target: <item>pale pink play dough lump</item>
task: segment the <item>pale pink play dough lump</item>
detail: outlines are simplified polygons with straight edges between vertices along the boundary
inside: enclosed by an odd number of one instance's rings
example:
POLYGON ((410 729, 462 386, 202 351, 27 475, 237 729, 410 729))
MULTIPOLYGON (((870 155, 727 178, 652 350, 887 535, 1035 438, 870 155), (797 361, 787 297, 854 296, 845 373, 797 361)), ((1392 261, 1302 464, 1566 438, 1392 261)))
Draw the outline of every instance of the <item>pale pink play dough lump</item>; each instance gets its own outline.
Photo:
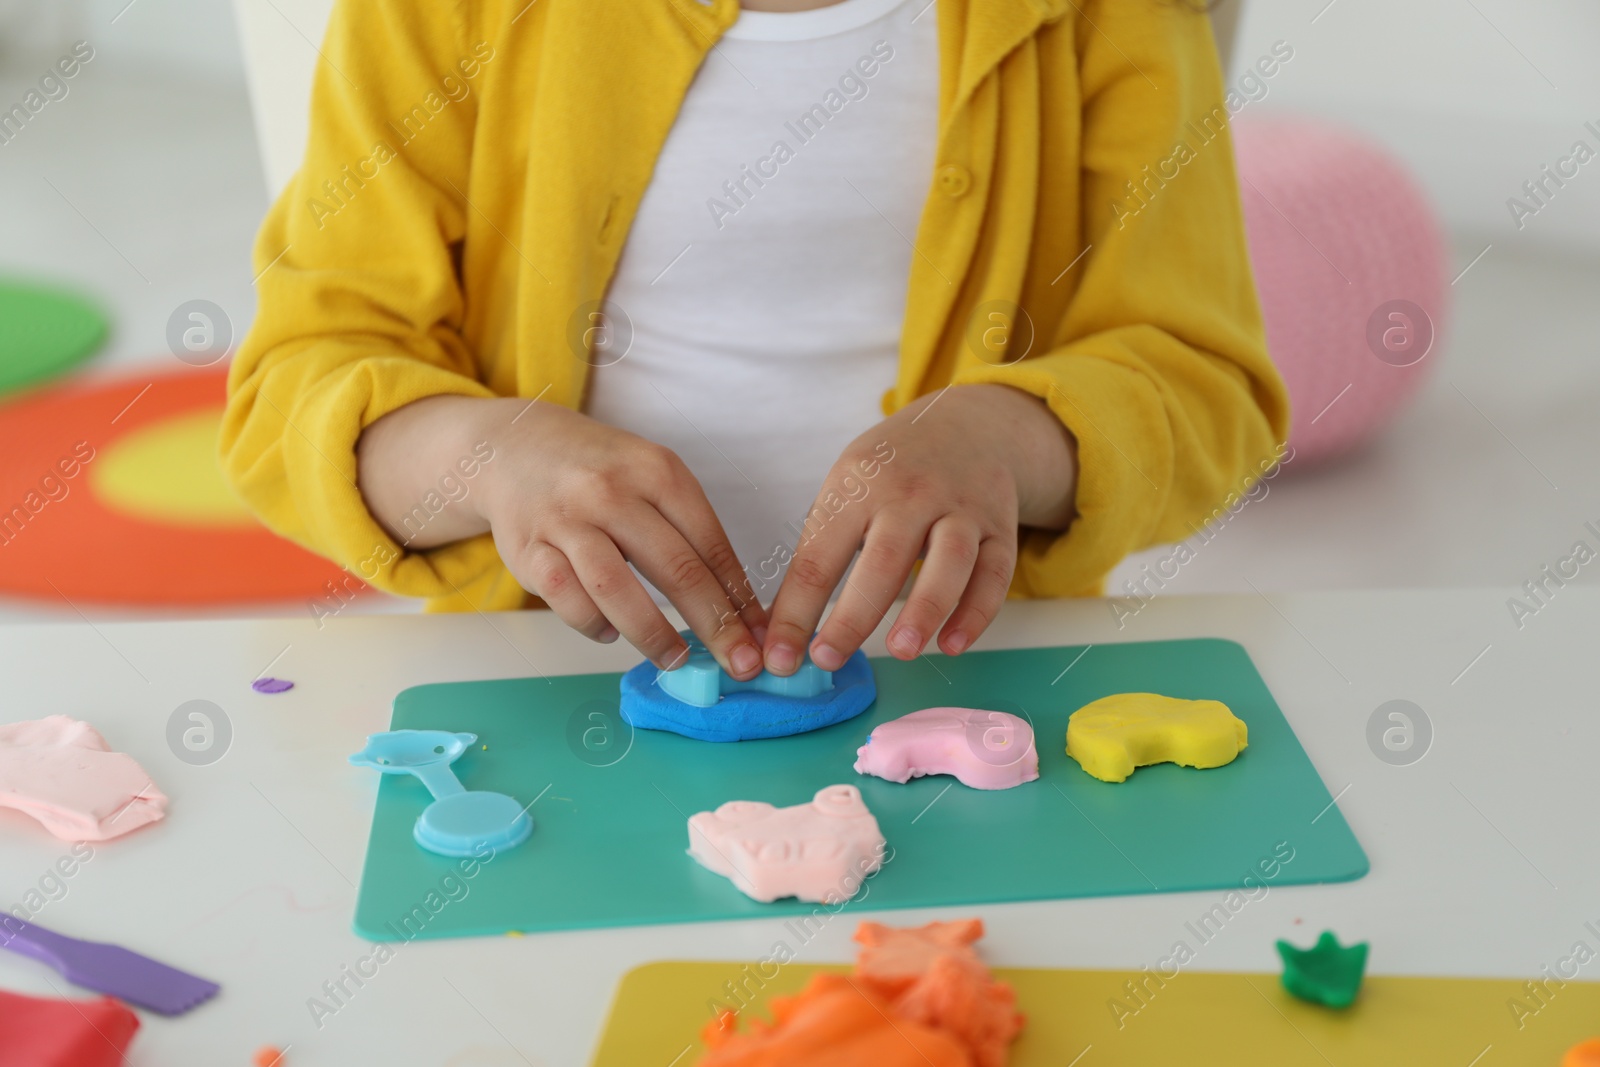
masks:
POLYGON ((837 902, 854 897, 863 879, 881 867, 886 843, 875 820, 854 785, 833 785, 818 791, 811 802, 782 809, 757 801, 729 801, 713 811, 696 813, 689 820, 690 855, 708 869, 729 878, 739 890, 757 901, 768 902, 791 896, 807 902, 837 902))
POLYGON ((1038 757, 1031 726, 1020 717, 1003 712, 955 707, 936 707, 917 711, 877 726, 859 751, 854 770, 900 783, 925 775, 951 774, 968 787, 995 791, 1038 779, 1038 757))
POLYGON ((39 720, 0 725, 0 806, 14 808, 39 820, 53 835, 68 841, 102 841, 124 834, 163 817, 168 800, 132 756, 110 750, 108 743, 90 724, 56 714, 39 720))

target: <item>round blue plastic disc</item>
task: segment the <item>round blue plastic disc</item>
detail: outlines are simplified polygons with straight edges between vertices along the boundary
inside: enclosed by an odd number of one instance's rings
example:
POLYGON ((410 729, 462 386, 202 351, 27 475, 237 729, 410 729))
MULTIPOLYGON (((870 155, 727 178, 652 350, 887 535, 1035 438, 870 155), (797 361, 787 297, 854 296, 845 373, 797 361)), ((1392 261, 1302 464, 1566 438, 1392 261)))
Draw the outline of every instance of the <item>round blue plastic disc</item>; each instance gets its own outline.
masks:
POLYGON ((481 857, 484 845, 497 850, 513 847, 525 841, 533 830, 533 821, 513 797, 500 793, 483 791, 469 791, 444 797, 426 808, 416 822, 413 835, 416 842, 426 850, 443 855, 457 857, 481 857))

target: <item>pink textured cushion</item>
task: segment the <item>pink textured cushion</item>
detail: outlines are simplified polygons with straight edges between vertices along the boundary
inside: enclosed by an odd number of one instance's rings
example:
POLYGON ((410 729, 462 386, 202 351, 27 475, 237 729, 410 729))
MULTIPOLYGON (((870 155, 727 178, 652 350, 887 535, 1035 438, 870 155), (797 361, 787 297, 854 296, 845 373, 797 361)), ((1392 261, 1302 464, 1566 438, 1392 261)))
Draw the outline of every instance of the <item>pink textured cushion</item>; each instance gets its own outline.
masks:
POLYGON ((1299 118, 1240 116, 1233 128, 1247 232, 1272 355, 1291 395, 1293 467, 1343 452, 1369 439, 1402 410, 1437 361, 1447 308, 1447 249, 1432 208, 1403 167, 1368 140, 1320 122, 1299 118), (1429 325, 1396 301, 1406 301, 1424 311, 1434 333, 1425 357, 1401 367, 1423 351, 1429 325))

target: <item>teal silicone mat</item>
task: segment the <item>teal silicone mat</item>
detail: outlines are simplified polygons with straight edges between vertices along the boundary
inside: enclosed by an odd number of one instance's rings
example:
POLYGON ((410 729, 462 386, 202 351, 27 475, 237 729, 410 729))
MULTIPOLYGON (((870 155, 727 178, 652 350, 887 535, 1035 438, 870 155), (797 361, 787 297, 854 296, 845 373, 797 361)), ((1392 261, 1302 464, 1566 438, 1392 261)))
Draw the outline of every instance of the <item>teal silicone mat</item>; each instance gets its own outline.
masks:
POLYGON ((480 740, 454 766, 466 788, 501 791, 530 803, 536 829, 527 843, 468 868, 415 846, 411 826, 430 799, 421 783, 408 776, 383 776, 353 925, 364 938, 389 940, 810 914, 820 906, 790 900, 759 904, 687 856, 687 817, 734 799, 796 805, 830 783, 857 783, 890 846, 890 859, 851 905, 870 910, 1241 887, 1249 875, 1275 886, 1353 880, 1368 872, 1367 858, 1243 648, 1231 641, 1191 640, 980 652, 912 661, 874 660, 879 700, 859 718, 797 737, 719 744, 630 728, 618 717, 618 674, 439 684, 406 689, 396 697, 391 727, 475 732, 480 740), (1129 690, 1222 700, 1249 726, 1249 747, 1231 765, 1203 771, 1164 765, 1142 768, 1120 785, 1094 780, 1063 752, 1070 712, 1101 696, 1129 690), (1035 727, 1041 778, 1011 790, 984 793, 941 775, 898 784, 854 773, 855 750, 878 722, 940 704, 985 708, 1025 715, 1035 727))

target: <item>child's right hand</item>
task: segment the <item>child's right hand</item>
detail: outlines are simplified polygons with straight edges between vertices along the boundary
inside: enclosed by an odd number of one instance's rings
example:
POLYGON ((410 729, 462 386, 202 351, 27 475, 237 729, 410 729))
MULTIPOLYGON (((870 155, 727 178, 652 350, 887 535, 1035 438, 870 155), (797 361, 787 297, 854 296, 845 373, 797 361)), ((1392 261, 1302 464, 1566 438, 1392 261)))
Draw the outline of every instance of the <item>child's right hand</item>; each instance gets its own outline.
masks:
POLYGON ((680 459, 668 449, 558 405, 515 399, 432 397, 398 410, 370 425, 358 445, 360 487, 374 515, 400 540, 405 539, 387 517, 405 514, 474 443, 487 441, 494 451, 469 494, 410 539, 408 547, 423 548, 491 531, 503 561, 524 588, 542 598, 563 621, 592 639, 609 643, 620 634, 660 669, 673 669, 686 661, 687 646, 628 565, 631 561, 668 599, 725 670, 742 681, 760 673, 766 617, 701 486, 680 459))

